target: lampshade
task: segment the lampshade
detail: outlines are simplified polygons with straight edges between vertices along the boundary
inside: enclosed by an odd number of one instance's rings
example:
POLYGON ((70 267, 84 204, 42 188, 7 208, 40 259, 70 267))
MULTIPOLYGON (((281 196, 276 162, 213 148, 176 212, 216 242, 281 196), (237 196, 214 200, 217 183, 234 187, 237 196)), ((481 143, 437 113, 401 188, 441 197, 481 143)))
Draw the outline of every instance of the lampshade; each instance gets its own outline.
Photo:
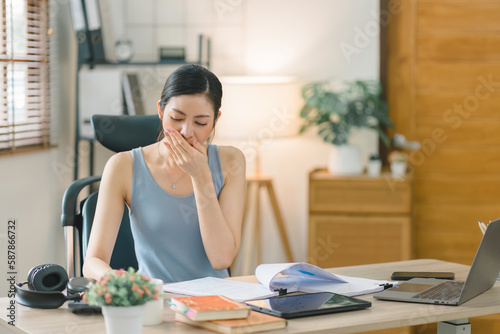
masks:
POLYGON ((223 86, 223 96, 221 110, 222 114, 217 126, 216 137, 222 139, 261 141, 270 139, 294 136, 298 134, 300 126, 299 112, 302 102, 299 83, 292 77, 271 77, 242 76, 238 77, 222 77, 221 82, 223 86))

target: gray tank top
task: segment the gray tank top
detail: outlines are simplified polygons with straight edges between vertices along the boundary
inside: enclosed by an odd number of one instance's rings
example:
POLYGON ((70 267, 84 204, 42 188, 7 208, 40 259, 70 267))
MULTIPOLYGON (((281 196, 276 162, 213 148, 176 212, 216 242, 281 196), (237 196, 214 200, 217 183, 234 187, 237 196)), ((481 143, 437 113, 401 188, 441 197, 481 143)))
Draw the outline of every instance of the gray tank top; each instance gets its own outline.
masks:
MULTIPOLYGON (((130 221, 139 268, 139 272, 150 277, 161 279, 165 282, 175 282, 194 279, 208 276, 224 278, 229 276, 227 270, 214 270, 208 259, 202 242, 194 193, 179 197, 169 194, 160 187, 153 178, 148 169, 143 156, 141 148, 132 149, 133 163, 133 175, 132 194, 130 212, 130 221)), ((216 145, 208 145, 208 162, 217 196, 219 195, 224 183, 218 149, 216 145)))

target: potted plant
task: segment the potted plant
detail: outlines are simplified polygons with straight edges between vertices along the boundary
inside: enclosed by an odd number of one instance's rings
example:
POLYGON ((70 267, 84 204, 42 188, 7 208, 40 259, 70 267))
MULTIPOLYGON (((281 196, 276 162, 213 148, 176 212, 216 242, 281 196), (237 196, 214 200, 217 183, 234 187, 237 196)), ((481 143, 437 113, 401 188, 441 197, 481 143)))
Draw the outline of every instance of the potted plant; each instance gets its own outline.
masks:
POLYGON ((369 158, 367 169, 367 174, 372 177, 378 177, 381 173, 382 162, 379 155, 377 154, 371 154, 369 158))
POLYGON ((329 82, 313 82, 305 85, 302 89, 302 96, 305 102, 300 112, 300 116, 305 120, 299 132, 302 133, 312 127, 317 127, 318 135, 326 142, 334 145, 330 158, 329 171, 335 174, 360 174, 363 170, 359 148, 349 145, 349 138, 353 130, 366 128, 375 130, 384 143, 389 147, 389 141, 381 126, 394 127, 388 116, 388 108, 381 96, 381 84, 377 81, 358 81, 345 82, 342 87, 334 89, 329 82))
POLYGON ((163 294, 154 284, 149 277, 136 273, 133 268, 129 268, 126 272, 124 269, 108 271, 98 282, 89 284, 83 298, 89 305, 100 306, 104 315, 106 330, 108 334, 121 333, 141 333, 146 302, 159 299, 163 294))
POLYGON ((390 153, 388 157, 388 160, 390 164, 391 175, 395 178, 402 178, 405 176, 407 167, 407 155, 405 152, 396 150, 390 153))

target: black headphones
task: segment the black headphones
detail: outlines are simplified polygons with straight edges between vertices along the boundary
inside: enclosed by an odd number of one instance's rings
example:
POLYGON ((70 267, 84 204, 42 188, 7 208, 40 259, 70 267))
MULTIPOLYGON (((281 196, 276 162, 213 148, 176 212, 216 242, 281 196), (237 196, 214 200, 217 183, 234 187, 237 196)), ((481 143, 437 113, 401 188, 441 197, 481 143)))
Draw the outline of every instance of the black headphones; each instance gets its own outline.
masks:
POLYGON ((68 274, 64 268, 56 264, 46 264, 33 267, 29 272, 26 282, 15 284, 15 288, 16 292, 15 297, 16 302, 22 305, 30 307, 47 309, 52 308, 57 308, 61 306, 68 300, 80 300, 82 294, 90 280, 83 277, 68 279, 68 274), (67 296, 61 292, 66 288, 67 290, 67 296), (22 287, 27 284, 28 289, 22 287))

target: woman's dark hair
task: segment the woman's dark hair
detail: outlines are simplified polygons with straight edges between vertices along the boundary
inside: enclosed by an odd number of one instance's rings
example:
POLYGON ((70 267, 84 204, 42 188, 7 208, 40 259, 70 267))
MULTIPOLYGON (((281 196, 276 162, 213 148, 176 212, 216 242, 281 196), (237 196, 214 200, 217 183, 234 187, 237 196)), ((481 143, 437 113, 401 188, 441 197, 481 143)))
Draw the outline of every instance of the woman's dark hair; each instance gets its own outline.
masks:
MULTIPOLYGON (((175 70, 168 78, 162 91, 160 102, 160 107, 162 110, 172 97, 183 95, 204 94, 212 103, 214 111, 214 126, 221 106, 222 94, 222 86, 217 76, 204 67, 196 64, 191 64, 187 65, 184 65, 175 70)), ((162 140, 164 136, 163 129, 162 127, 157 140, 162 140)))
POLYGON ((222 92, 222 86, 219 80, 212 72, 200 65, 190 64, 178 68, 170 75, 165 84, 161 95, 160 106, 162 110, 172 97, 182 95, 205 94, 210 101, 212 102, 214 110, 214 119, 217 118, 218 113, 221 106, 222 92))

